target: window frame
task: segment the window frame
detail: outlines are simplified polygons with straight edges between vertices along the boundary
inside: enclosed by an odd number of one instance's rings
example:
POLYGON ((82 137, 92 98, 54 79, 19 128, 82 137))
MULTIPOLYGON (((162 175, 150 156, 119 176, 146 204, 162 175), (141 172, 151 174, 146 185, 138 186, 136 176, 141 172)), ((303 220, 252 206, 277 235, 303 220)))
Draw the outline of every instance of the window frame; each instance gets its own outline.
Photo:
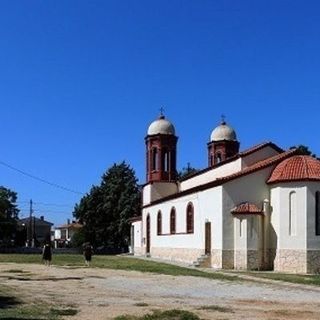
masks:
POLYGON ((170 234, 176 234, 176 212, 175 207, 172 207, 170 213, 170 234))
POLYGON ((160 209, 157 214, 157 235, 161 235, 162 233, 162 214, 160 209))
POLYGON ((194 233, 194 207, 192 203, 193 202, 189 202, 186 209, 186 233, 190 234, 194 233))

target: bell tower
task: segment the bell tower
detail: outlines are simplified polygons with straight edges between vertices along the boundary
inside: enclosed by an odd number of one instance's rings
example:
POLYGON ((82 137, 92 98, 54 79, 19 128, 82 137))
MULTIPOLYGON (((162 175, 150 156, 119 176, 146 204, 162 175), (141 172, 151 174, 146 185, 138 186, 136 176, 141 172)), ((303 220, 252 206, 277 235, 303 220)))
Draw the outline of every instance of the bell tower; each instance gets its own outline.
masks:
POLYGON ((236 134, 233 128, 227 125, 223 117, 219 126, 214 129, 211 134, 210 142, 208 144, 208 167, 211 167, 232 157, 238 154, 239 152, 240 143, 237 140, 236 134))
POLYGON ((146 149, 146 177, 147 183, 154 182, 175 182, 177 178, 176 163, 176 148, 178 139, 175 135, 175 129, 171 122, 169 122, 161 112, 161 113, 158 119, 151 123, 148 129, 147 136, 145 137, 146 149))

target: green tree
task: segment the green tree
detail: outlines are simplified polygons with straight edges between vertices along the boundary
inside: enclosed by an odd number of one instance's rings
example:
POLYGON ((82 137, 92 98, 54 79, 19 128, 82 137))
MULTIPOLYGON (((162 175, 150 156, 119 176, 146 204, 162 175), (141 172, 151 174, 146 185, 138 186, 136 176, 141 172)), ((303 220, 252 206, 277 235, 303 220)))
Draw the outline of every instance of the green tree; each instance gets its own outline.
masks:
POLYGON ((317 158, 316 154, 315 154, 310 150, 308 146, 302 145, 296 145, 298 146, 293 146, 289 148, 292 149, 296 149, 300 151, 298 152, 304 155, 309 155, 315 158, 317 158))
POLYGON ((140 192, 134 172, 125 162, 119 164, 115 164, 103 174, 100 186, 93 186, 88 194, 85 195, 75 207, 74 215, 84 226, 83 230, 85 234, 85 240, 97 246, 107 246, 115 248, 121 248, 127 245, 130 230, 130 226, 128 219, 135 215, 139 214, 140 208, 140 192))
POLYGON ((11 240, 16 232, 17 226, 17 222, 19 210, 16 205, 17 197, 17 193, 7 188, 0 186, 0 240, 11 240))
POLYGON ((199 171, 200 170, 193 167, 190 166, 190 163, 187 163, 187 167, 183 167, 181 171, 178 172, 178 180, 180 180, 180 181, 188 178, 199 171))

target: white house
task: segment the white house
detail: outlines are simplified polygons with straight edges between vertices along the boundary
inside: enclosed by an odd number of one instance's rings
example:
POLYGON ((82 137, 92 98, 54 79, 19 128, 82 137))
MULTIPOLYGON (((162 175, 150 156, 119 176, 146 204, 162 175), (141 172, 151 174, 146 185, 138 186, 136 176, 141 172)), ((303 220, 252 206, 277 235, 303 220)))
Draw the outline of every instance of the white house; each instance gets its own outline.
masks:
POLYGON ((286 272, 313 273, 320 272, 320 161, 312 157, 299 154, 297 149, 285 151, 271 142, 263 143, 241 152, 235 131, 223 121, 212 132, 208 147, 208 167, 188 178, 179 182, 176 175, 176 151, 177 139, 173 125, 162 115, 149 126, 145 140, 146 144, 146 157, 147 181, 143 188, 143 202, 142 215, 132 220, 131 245, 134 254, 186 262, 202 264, 213 268, 232 269, 270 270, 286 272))

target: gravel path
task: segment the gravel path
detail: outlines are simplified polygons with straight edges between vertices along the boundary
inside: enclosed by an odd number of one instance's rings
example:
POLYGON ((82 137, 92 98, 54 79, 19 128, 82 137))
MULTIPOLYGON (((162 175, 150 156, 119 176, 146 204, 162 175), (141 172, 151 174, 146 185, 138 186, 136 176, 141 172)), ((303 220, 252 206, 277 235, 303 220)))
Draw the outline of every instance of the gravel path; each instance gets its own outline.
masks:
POLYGON ((280 284, 276 282, 268 283, 251 282, 247 281, 239 282, 222 281, 192 277, 181 277, 126 271, 91 268, 79 268, 47 267, 40 265, 6 263, 0 265, 1 283, 17 289, 22 299, 30 303, 35 301, 71 306, 78 309, 80 313, 73 319, 92 319, 96 320, 109 319, 122 314, 142 314, 155 309, 167 309, 176 308, 189 310, 194 312, 204 319, 302 319, 320 319, 318 312, 320 305, 320 289, 315 287, 280 284), (228 309, 220 309, 216 306, 227 308, 228 309), (16 269, 17 272, 8 272, 16 269), (204 309, 205 305, 209 310, 204 309))

